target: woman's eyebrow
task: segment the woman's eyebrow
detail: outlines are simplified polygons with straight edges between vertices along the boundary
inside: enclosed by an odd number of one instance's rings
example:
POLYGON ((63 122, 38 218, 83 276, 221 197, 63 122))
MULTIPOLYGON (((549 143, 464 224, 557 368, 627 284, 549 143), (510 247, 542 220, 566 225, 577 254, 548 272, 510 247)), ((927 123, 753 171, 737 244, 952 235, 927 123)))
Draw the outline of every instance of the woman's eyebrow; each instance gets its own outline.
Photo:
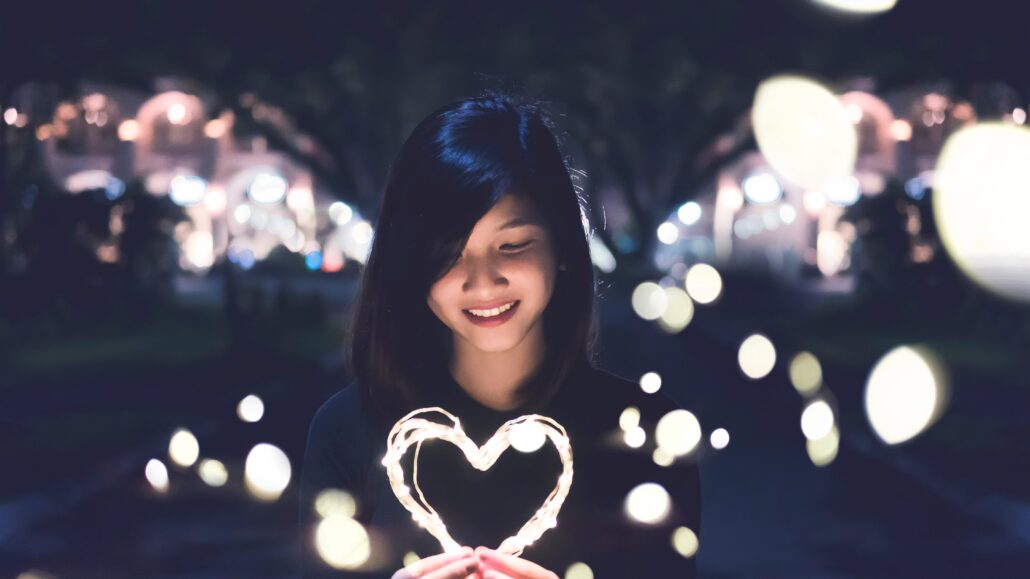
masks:
POLYGON ((516 217, 499 226, 497 229, 499 231, 512 228, 529 225, 536 226, 542 226, 541 222, 536 219, 524 217, 516 217))

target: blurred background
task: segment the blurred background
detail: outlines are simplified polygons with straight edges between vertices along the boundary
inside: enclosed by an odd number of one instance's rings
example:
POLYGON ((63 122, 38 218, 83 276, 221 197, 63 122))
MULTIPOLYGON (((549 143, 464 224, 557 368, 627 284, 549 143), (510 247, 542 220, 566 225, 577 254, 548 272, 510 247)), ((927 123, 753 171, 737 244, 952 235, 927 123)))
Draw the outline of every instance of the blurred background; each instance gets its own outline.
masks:
MULTIPOLYGON (((628 452, 648 452, 661 465, 693 452, 702 460, 702 530, 677 530, 668 547, 697 560, 702 577, 1025 577, 1030 560, 1030 172, 1028 13, 1016 2, 947 3, 912 0, 764 0, 709 2, 530 2, 509 6, 464 2, 343 3, 302 0, 275 5, 149 0, 128 3, 12 2, 0 9, 0 527, 0 576, 22 579, 98 577, 294 577, 297 573, 297 484, 309 420, 321 402, 350 381, 341 350, 346 313, 363 270, 389 163, 416 122, 445 103, 492 87, 548 100, 581 191, 589 199, 592 255, 601 284, 601 366, 672 398, 689 411, 663 432, 643 432, 630 409, 620 422, 628 452)), ((325 559, 342 569, 363 562, 361 526, 328 524, 319 533, 325 559)), ((643 523, 661 517, 661 495, 628 503, 625 515, 643 523)), ((337 493, 319 503, 326 522, 347 522, 354 507, 337 493)), ((575 579, 606 576, 586 563, 558 574, 575 579)))

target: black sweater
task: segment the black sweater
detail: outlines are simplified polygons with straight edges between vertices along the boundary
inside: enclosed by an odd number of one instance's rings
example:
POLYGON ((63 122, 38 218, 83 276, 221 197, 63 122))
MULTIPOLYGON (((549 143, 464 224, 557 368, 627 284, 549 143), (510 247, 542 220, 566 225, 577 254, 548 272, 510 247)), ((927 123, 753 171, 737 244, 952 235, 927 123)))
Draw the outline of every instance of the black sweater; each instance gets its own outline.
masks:
MULTIPOLYGON (((673 549, 671 538, 676 527, 686 526, 700 536, 700 494, 697 461, 688 456, 665 468, 654 464, 654 424, 677 405, 662 393, 644 394, 637 384, 596 368, 571 376, 547 404, 505 412, 490 409, 469 396, 449 375, 431 384, 437 405, 457 416, 475 444, 483 444, 505 421, 532 412, 552 417, 566 428, 571 441, 575 471, 569 495, 557 517, 559 523, 526 548, 521 556, 563 576, 568 566, 577 561, 588 563, 597 579, 659 577, 694 578, 696 573, 695 559, 683 557, 673 549), (658 524, 647 525, 631 520, 623 510, 626 493, 643 482, 658 482, 668 491, 673 504, 667 517, 658 524), (619 424, 620 413, 629 406, 638 407, 648 442, 635 450, 625 444, 619 424)), ((302 577, 389 577, 403 566, 402 559, 409 550, 422 558, 442 551, 439 542, 416 523, 393 494, 382 461, 390 427, 374 414, 366 392, 356 381, 326 400, 311 422, 302 471, 299 508, 302 542, 302 577), (326 487, 347 490, 357 501, 356 519, 368 530, 373 554, 361 572, 333 570, 321 560, 314 545, 315 530, 320 519, 313 506, 317 494, 326 487)), ((556 449, 549 444, 529 455, 509 448, 486 473, 473 469, 455 445, 434 439, 422 444, 419 462, 419 485, 454 539, 463 545, 496 548, 504 538, 515 533, 536 511, 553 488, 562 469, 556 449)), ((402 461, 406 482, 416 497, 411 481, 414 450, 412 446, 402 461)), ((425 417, 449 423, 444 415, 435 414, 425 417)))

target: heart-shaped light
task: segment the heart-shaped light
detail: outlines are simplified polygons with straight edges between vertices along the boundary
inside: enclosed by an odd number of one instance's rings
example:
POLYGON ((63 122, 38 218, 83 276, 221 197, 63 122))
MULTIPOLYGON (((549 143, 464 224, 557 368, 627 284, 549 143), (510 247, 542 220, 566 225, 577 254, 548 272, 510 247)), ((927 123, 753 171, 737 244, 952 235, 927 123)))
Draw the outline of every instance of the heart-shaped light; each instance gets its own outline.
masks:
POLYGON ((541 431, 556 446, 563 468, 555 487, 539 509, 519 530, 516 534, 505 539, 496 550, 517 556, 547 530, 557 525, 557 515, 569 492, 573 475, 573 463, 571 445, 564 427, 549 417, 534 414, 519 417, 504 423, 484 445, 478 447, 463 431, 458 418, 438 406, 413 411, 397 422, 388 435, 387 450, 382 462, 386 469, 391 487, 400 502, 413 515, 413 519, 439 540, 444 551, 460 550, 462 546, 452 538, 437 512, 429 505, 417 483, 418 455, 422 442, 428 439, 440 439, 450 442, 461 449, 469 463, 478 470, 485 471, 492 467, 502 453, 512 445, 512 433, 535 431, 536 435, 541 431), (413 479, 421 504, 412 497, 410 488, 404 483, 404 474, 400 462, 409 447, 416 444, 413 479), (454 424, 448 425, 416 417, 418 414, 438 412, 447 416, 454 424))

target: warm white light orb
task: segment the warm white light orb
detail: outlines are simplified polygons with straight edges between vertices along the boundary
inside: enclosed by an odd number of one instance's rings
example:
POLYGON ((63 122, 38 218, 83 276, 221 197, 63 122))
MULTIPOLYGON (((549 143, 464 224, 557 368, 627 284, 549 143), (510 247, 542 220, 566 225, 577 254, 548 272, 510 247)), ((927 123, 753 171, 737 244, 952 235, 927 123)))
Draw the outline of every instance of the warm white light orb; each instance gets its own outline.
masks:
POLYGON ((675 551, 682 556, 686 558, 693 557, 697 552, 699 545, 699 541, 695 532, 688 528, 681 526, 674 530, 672 537, 672 544, 675 551))
POLYGON ((675 461, 676 457, 661 447, 656 447, 652 454, 652 459, 658 466, 667 467, 672 465, 675 461))
POLYGON ((263 416, 265 408, 262 399, 252 394, 245 397, 238 403, 237 410, 237 414, 241 421, 252 423, 260 421, 263 416))
POLYGON ((268 173, 261 173, 256 175, 247 190, 247 194, 250 199, 258 203, 269 204, 278 203, 284 199, 288 190, 288 185, 285 179, 279 175, 268 173))
POLYGON ((694 314, 694 305, 688 293, 679 287, 670 286, 662 288, 666 295, 666 307, 657 321, 660 327, 672 335, 681 331, 692 321, 694 314))
POLYGON ((316 497, 314 507, 317 514, 323 518, 327 518, 333 516, 353 517, 356 512, 356 502, 351 494, 341 489, 329 488, 321 491, 316 497))
POLYGON ((778 200, 782 197, 783 192, 781 187, 775 176, 769 172, 760 172, 749 176, 744 179, 742 185, 742 189, 745 197, 751 204, 767 204, 772 203, 778 200))
POLYGON ((817 3, 844 12, 859 14, 871 14, 882 13, 891 10, 896 4, 898 0, 812 0, 817 3))
POLYGON ((187 429, 178 429, 173 434, 170 440, 168 450, 171 460, 179 466, 188 468, 194 464, 199 456, 199 443, 195 436, 187 429))
POLYGON ((636 287, 631 297, 632 306, 637 315, 646 320, 654 320, 660 317, 665 310, 668 304, 667 296, 663 288, 656 283, 652 282, 643 282, 636 287))
POLYGON ((171 180, 169 188, 169 195, 173 202, 181 206, 189 206, 203 201, 207 188, 207 183, 202 177, 191 175, 177 175, 171 180))
POLYGON ((834 425, 834 414, 828 403, 823 400, 816 400, 807 405, 802 413, 801 420, 801 428, 804 435, 808 440, 816 440, 828 434, 834 425))
POLYGON ((627 445, 632 448, 639 448, 646 442, 646 433, 642 427, 637 426, 627 430, 624 434, 624 440, 627 445))
POLYGON ((723 286, 721 276, 713 266, 705 263, 698 263, 689 269, 685 278, 685 288, 691 298, 695 301, 702 304, 709 304, 718 299, 721 294, 723 286))
POLYGON ((530 421, 521 423, 513 427, 508 434, 511 446, 517 450, 524 453, 531 453, 537 451, 544 445, 547 440, 546 431, 539 423, 530 421))
POLYGON ((674 244, 679 238, 679 230, 675 224, 667 221, 661 224, 657 229, 657 236, 662 243, 669 245, 674 244))
POLYGON ((815 355, 807 351, 803 351, 794 356, 790 362, 789 373, 791 383, 800 394, 807 396, 814 394, 820 387, 822 383, 822 370, 819 362, 815 355))
POLYGON ((691 201, 680 206, 680 207, 677 211, 677 218, 685 225, 692 225, 700 219, 702 215, 702 208, 697 202, 691 201))
POLYGON ((338 225, 344 225, 351 221, 353 217, 353 211, 351 207, 345 203, 340 201, 331 203, 328 210, 330 218, 338 225))
POLYGON ((865 393, 865 410, 871 426, 880 439, 889 444, 898 444, 911 439, 920 434, 936 420, 944 409, 947 387, 946 377, 943 366, 935 355, 924 347, 901 346, 890 351, 876 363, 867 381, 865 393))
POLYGON ((646 524, 656 524, 665 519, 671 508, 671 499, 665 488, 659 484, 651 482, 639 484, 627 494, 624 504, 625 512, 634 520, 646 524))
POLYGON ((371 546, 368 533, 361 524, 352 518, 340 515, 333 515, 322 520, 319 524, 316 531, 316 543, 317 551, 325 562, 335 569, 353 569, 362 565, 367 562, 371 554, 371 546))
POLYGON ((806 450, 810 459, 814 465, 820 467, 825 466, 833 462, 837 455, 839 448, 839 441, 840 435, 837 427, 835 424, 823 437, 813 440, 806 440, 806 450))
POLYGON ((1030 228, 1027 224, 1030 205, 1030 129, 1018 125, 985 123, 961 129, 953 134, 946 142, 937 161, 932 202, 934 214, 942 242, 951 257, 967 276, 982 286, 1006 298, 1030 303, 1030 228))
POLYGON ((645 393, 652 394, 658 391, 662 384, 661 376, 655 372, 647 372, 641 376, 639 383, 641 388, 645 393))
POLYGON ((776 76, 761 83, 755 93, 752 115, 755 136, 760 150, 775 170, 786 179, 805 188, 822 188, 832 179, 850 175, 854 169, 858 150, 857 132, 840 100, 829 90, 813 80, 797 76, 776 76))
POLYGON ((575 562, 568 567, 564 575, 564 579, 594 579, 594 575, 592 570, 586 563, 580 562, 575 562))
POLYGON ((620 415, 619 422, 620 428, 625 431, 630 430, 639 426, 640 418, 640 411, 635 407, 626 407, 620 415))
POLYGON ((225 485, 228 480, 228 473, 224 464, 218 460, 210 459, 203 459, 198 466, 198 473, 203 482, 213 487, 220 487, 225 485))
POLYGON ((145 468, 145 477, 153 488, 157 491, 162 493, 167 492, 169 484, 169 480, 167 468, 161 460, 151 459, 147 464, 145 468))
POLYGON ((769 374, 775 366, 776 358, 775 348, 770 340, 762 334, 753 334, 743 341, 738 352, 738 362, 741 369, 748 378, 755 380, 762 378, 769 374))
POLYGON ((677 409, 668 413, 660 419, 656 426, 655 438, 658 446, 674 456, 683 456, 693 451, 701 440, 702 436, 701 426, 697 418, 689 411, 682 409, 677 409))
POLYGON ((730 436, 727 430, 723 428, 718 428, 711 433, 710 438, 710 443, 712 447, 718 450, 724 449, 728 444, 730 440, 730 436))
POLYGON ((245 464, 245 480, 247 488, 255 498, 264 501, 273 501, 277 499, 289 484, 291 476, 291 467, 289 459, 283 451, 274 445, 261 443, 254 446, 248 454, 245 464))

